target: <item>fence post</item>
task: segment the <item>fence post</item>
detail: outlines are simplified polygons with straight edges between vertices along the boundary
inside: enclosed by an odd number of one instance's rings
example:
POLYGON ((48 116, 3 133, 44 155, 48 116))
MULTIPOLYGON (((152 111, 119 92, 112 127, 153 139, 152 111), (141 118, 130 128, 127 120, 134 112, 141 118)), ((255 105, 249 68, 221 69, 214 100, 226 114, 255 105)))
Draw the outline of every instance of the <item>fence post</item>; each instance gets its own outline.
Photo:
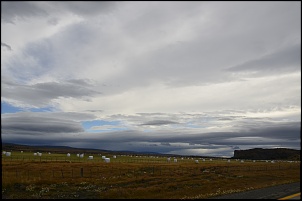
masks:
POLYGON ((61 170, 62 178, 64 178, 63 172, 62 168, 61 170))

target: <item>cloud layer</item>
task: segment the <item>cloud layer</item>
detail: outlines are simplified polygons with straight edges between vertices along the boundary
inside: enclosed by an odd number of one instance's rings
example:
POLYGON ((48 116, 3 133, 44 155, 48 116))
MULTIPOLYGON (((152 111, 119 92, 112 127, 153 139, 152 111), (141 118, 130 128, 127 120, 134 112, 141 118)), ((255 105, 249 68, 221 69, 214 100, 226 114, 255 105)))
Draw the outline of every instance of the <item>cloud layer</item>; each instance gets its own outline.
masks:
POLYGON ((155 151, 164 153, 193 154, 232 155, 233 147, 287 147, 298 148, 300 143, 301 99, 301 2, 89 2, 7 2, 2 2, 1 30, 1 102, 24 111, 8 114, 2 114, 2 138, 9 141, 40 144, 44 143, 70 145, 85 147, 155 151), (84 126, 88 121, 96 123, 89 128, 84 126), (41 112, 42 108, 51 108, 51 111, 41 112), (115 122, 108 125, 104 122, 115 122))

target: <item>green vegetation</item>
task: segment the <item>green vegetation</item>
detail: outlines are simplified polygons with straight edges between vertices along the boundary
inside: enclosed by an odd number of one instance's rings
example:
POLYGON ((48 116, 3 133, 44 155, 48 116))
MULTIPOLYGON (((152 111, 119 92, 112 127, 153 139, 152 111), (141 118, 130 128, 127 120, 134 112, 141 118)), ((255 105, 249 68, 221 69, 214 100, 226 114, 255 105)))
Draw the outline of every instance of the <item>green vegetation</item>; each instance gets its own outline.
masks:
POLYGON ((42 156, 33 156, 33 152, 26 152, 22 153, 14 151, 11 156, 2 155, 2 198, 13 199, 35 199, 39 198, 60 199, 84 199, 88 198, 101 199, 119 198, 136 199, 168 199, 172 198, 177 199, 188 199, 207 198, 218 195, 266 187, 275 185, 300 181, 300 162, 296 162, 276 161, 273 163, 269 161, 246 161, 242 162, 239 160, 214 159, 211 161, 208 159, 203 160, 199 158, 185 158, 178 157, 175 163, 172 156, 170 162, 167 161, 167 157, 126 155, 115 155, 118 157, 113 159, 113 155, 105 155, 111 159, 110 163, 105 163, 100 154, 85 154, 84 158, 78 158, 74 152, 69 158, 66 154, 54 154, 42 153, 42 156), (94 160, 88 160, 89 155, 93 156, 94 160), (199 163, 195 163, 195 159, 199 159, 199 163))

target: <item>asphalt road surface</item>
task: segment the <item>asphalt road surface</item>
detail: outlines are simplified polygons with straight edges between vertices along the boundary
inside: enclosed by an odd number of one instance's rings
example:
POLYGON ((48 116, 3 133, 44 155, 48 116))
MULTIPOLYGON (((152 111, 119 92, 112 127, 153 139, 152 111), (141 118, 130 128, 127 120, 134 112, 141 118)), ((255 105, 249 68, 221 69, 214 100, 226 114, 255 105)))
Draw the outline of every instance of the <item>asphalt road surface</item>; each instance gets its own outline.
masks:
POLYGON ((297 193, 295 194, 281 198, 282 199, 277 199, 280 200, 300 200, 301 198, 301 193, 297 193))
MULTIPOLYGON (((298 183, 285 184, 266 188, 253 190, 248 191, 244 192, 236 193, 225 195, 214 197, 208 198, 211 199, 280 199, 290 195, 292 195, 300 192, 300 182, 296 182, 298 183)), ((301 197, 299 195, 298 198, 296 197, 291 199, 298 199, 301 197)))

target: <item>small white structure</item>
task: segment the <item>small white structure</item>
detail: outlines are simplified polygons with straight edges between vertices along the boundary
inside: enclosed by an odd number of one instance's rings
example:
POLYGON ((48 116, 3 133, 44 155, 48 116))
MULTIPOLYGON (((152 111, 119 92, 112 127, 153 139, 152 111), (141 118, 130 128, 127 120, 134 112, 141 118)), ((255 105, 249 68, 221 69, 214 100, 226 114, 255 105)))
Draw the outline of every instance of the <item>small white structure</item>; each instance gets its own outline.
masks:
POLYGON ((227 160, 228 163, 230 163, 230 160, 227 160))
POLYGON ((6 156, 11 156, 11 152, 6 152, 6 156))
POLYGON ((93 156, 89 156, 88 159, 91 160, 93 159, 93 156))
POLYGON ((211 161, 212 161, 212 159, 208 159, 211 161))
POLYGON ((104 160, 106 163, 110 163, 110 158, 105 158, 105 160, 104 160))
POLYGON ((255 160, 252 161, 255 162, 255 160))
POLYGON ((170 158, 167 158, 167 161, 170 162, 170 158))
POLYGON ((102 159, 105 159, 106 157, 107 156, 102 156, 102 159))
POLYGON ((6 153, 6 151, 3 151, 2 154, 5 155, 6 153))
POLYGON ((84 156, 84 154, 80 154, 80 158, 83 158, 84 156))
POLYGON ((77 157, 81 156, 79 155, 81 154, 77 154, 77 157))
POLYGON ((37 153, 32 154, 35 156, 37 156, 37 153))
POLYGON ((43 156, 41 155, 43 154, 38 152, 38 156, 43 156))
POLYGON ((116 158, 115 154, 113 157, 114 158, 116 158))
POLYGON ((20 152, 23 153, 23 151, 20 152))
POLYGON ((49 151, 48 154, 51 154, 49 151))
POLYGON ((177 159, 174 159, 175 164, 177 161, 177 159))
POLYGON ((202 161, 205 161, 205 159, 202 159, 202 161))
POLYGON ((200 162, 197 160, 195 160, 195 163, 198 164, 200 162))
POLYGON ((181 160, 185 159, 183 158, 182 156, 181 160))
POLYGON ((271 163, 275 163, 276 162, 272 160, 271 163))
POLYGON ((241 160, 241 164, 242 163, 245 161, 241 160))
POLYGON ((67 153, 67 157, 70 157, 70 153, 67 153))

